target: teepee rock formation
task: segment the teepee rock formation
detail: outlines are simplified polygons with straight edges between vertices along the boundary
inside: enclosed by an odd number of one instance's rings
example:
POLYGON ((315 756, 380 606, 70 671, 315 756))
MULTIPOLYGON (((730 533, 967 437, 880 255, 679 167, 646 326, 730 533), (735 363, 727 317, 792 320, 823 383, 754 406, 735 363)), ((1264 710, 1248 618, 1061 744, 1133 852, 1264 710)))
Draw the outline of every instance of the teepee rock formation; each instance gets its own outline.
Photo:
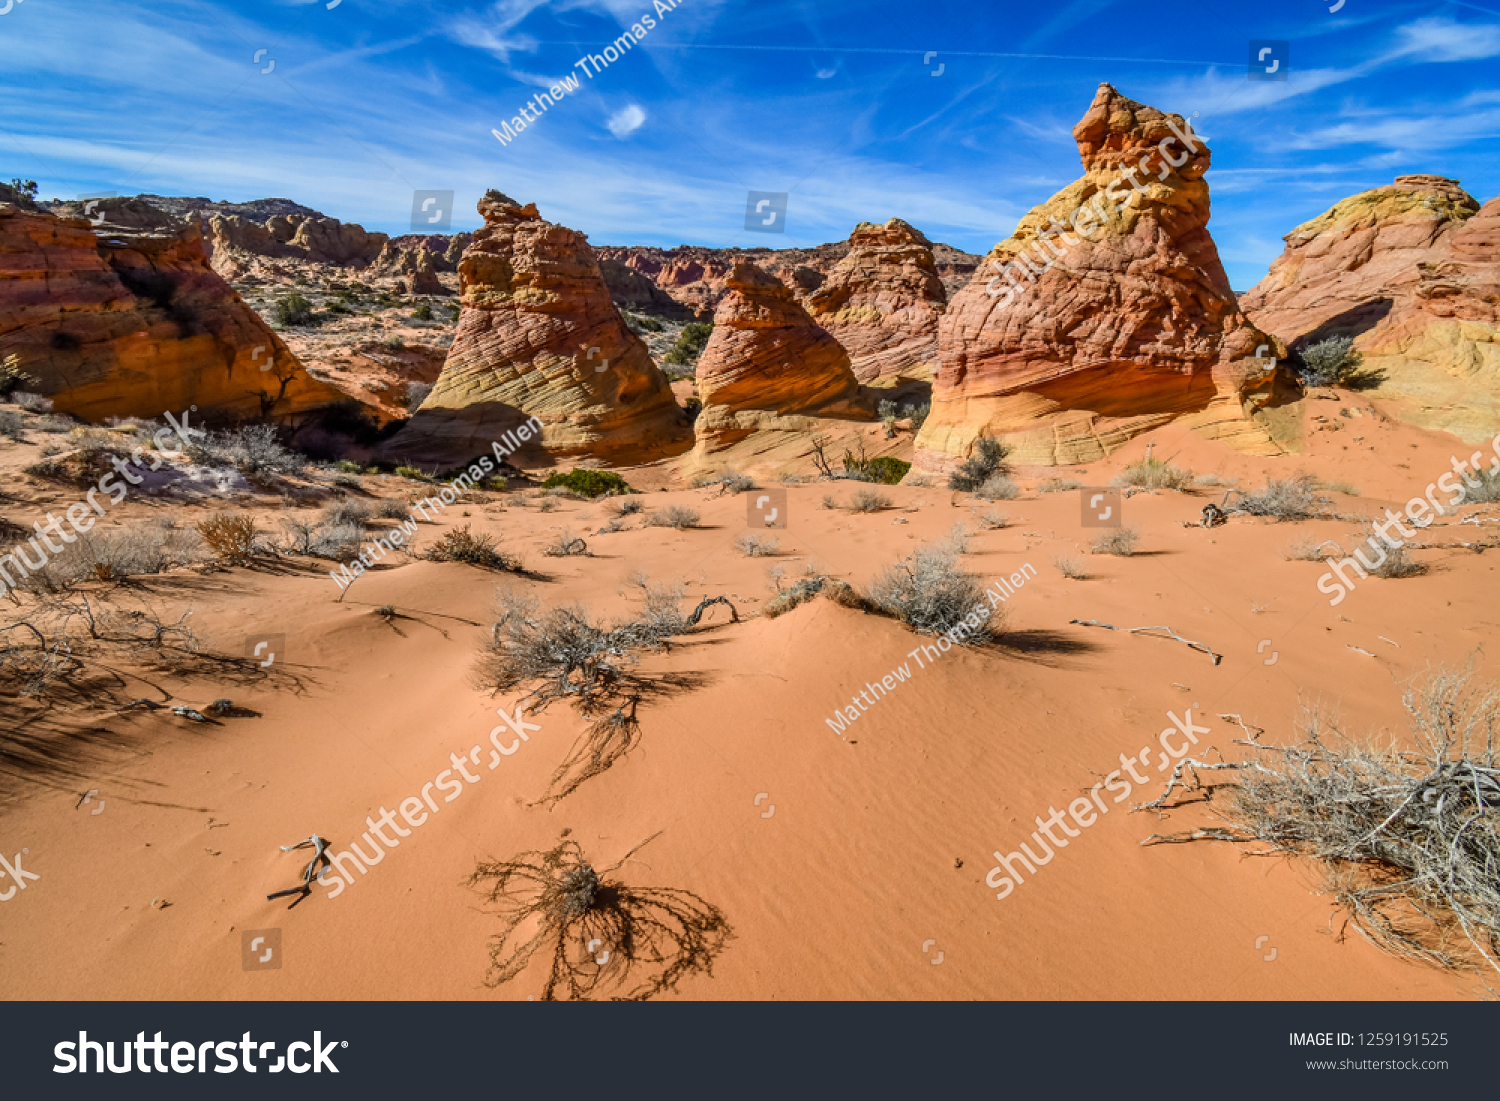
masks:
POLYGON ((293 415, 348 400, 341 392, 310 377, 285 344, 209 265, 197 221, 173 217, 134 199, 91 200, 88 217, 64 217, 0 202, 0 353, 18 355, 21 369, 39 380, 32 388, 51 398, 57 410, 96 422, 108 416, 158 418, 197 407, 200 419, 293 415))
POLYGON ((928 239, 902 219, 893 218, 883 225, 860 223, 849 237, 850 250, 824 281, 804 299, 809 314, 847 348, 855 376, 860 382, 894 381, 901 375, 929 376, 936 363, 938 322, 948 299, 928 239))
POLYGON ((1363 369, 1384 377, 1374 396, 1398 399, 1393 412, 1421 426, 1450 431, 1471 442, 1500 432, 1500 198, 1482 206, 1453 180, 1434 175, 1410 175, 1346 199, 1287 235, 1285 252, 1272 265, 1268 274, 1243 300, 1244 309, 1262 326, 1298 349, 1333 336, 1351 336, 1364 357, 1363 369))
POLYGON ((812 425, 811 416, 869 419, 869 408, 851 368, 849 355, 836 339, 817 324, 784 284, 749 261, 737 260, 726 277, 727 292, 715 311, 713 332, 697 364, 697 388, 704 407, 695 424, 700 454, 719 451, 759 431, 805 432, 812 425))
POLYGON ((542 423, 540 437, 520 455, 588 456, 612 463, 639 463, 685 450, 691 444, 687 419, 643 342, 628 330, 611 301, 594 254, 582 233, 544 221, 536 210, 493 191, 477 205, 484 222, 459 262, 462 308, 456 336, 436 385, 408 424, 387 446, 387 452, 421 462, 460 463, 492 450, 493 444, 534 417, 542 423))
POLYGON ((1049 465, 1088 462, 1107 456, 1135 435, 1175 420, 1252 453, 1273 454, 1283 450, 1259 409, 1271 400, 1283 348, 1242 316, 1209 232, 1208 147, 1181 117, 1134 102, 1104 83, 1075 131, 1085 175, 1025 216, 1010 237, 996 245, 970 283, 953 297, 939 325, 939 369, 934 386, 932 411, 917 439, 917 466, 941 471, 967 455, 979 435, 1005 439, 1019 464, 1049 465))

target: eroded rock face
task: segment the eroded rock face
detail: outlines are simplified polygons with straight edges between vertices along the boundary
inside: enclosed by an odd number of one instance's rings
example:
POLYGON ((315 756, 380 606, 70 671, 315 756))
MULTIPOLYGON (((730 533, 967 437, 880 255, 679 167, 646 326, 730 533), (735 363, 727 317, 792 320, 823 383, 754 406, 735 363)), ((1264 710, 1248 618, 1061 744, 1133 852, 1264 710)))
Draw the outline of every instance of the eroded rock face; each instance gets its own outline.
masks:
POLYGON ((397 276, 399 293, 418 295, 446 295, 450 293, 439 280, 436 265, 444 253, 432 249, 424 238, 408 238, 398 241, 392 240, 385 243, 379 255, 368 269, 371 274, 385 274, 397 276))
POLYGON ((884 225, 860 223, 850 236, 850 251, 805 299, 809 314, 848 350, 855 377, 865 383, 897 380, 900 376, 929 377, 936 363, 938 322, 946 304, 946 294, 927 238, 907 223, 894 217, 884 225))
POLYGON ((869 419, 869 406, 852 371, 849 355, 832 335, 816 323, 784 284, 749 261, 738 260, 726 277, 727 292, 715 312, 713 332, 697 364, 697 387, 704 406, 695 423, 700 452, 709 453, 731 445, 758 431, 806 431, 811 425, 810 416, 869 419))
POLYGON ((280 339, 208 265, 196 221, 175 219, 132 199, 99 200, 88 218, 64 218, 0 203, 0 345, 19 356, 22 369, 40 380, 34 389, 52 398, 57 409, 95 422, 111 416, 161 417, 197 406, 200 418, 292 415, 345 400, 340 392, 310 378, 280 339))
POLYGON ((214 269, 227 278, 236 278, 254 269, 256 258, 296 259, 359 269, 365 268, 379 256, 388 239, 387 234, 367 231, 356 223, 341 223, 338 219, 295 214, 270 216, 263 224, 238 215, 215 214, 209 220, 209 249, 214 269))
POLYGON ((1351 197, 1286 235, 1286 250, 1272 265, 1268 274, 1242 301, 1255 322, 1298 349, 1332 336, 1351 336, 1364 357, 1363 369, 1384 377, 1374 396, 1395 400, 1393 412, 1420 426, 1450 431, 1471 442, 1500 432, 1500 210, 1500 198, 1481 206, 1453 180, 1434 175, 1413 175, 1351 197))
POLYGON ((917 466, 941 471, 967 455, 980 434, 1001 438, 1014 448, 1012 461, 1030 465, 1077 464, 1103 458, 1139 433, 1175 420, 1255 454, 1282 451, 1261 408, 1273 399, 1280 346, 1241 314, 1207 227, 1209 147, 1181 118, 1129 100, 1105 83, 1075 130, 1085 175, 1025 216, 1010 237, 996 245, 968 285, 953 297, 939 325, 939 364, 931 413, 917 439, 917 466))
POLYGON ((610 299, 593 252, 581 233, 542 220, 535 206, 503 197, 482 199, 477 207, 485 222, 459 261, 462 309, 455 338, 438 381, 407 427, 389 443, 390 452, 425 462, 468 462, 534 416, 542 423, 541 439, 519 454, 523 458, 587 456, 613 463, 641 462, 682 451, 691 443, 686 418, 642 341, 627 329, 610 299))

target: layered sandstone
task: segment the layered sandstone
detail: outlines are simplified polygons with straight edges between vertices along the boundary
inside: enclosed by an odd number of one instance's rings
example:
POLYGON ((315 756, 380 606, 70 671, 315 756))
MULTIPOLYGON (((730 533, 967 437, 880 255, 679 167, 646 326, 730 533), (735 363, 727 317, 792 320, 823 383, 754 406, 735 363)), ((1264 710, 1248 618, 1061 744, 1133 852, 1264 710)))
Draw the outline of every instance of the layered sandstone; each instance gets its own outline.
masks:
POLYGON ((1348 198, 1287 234, 1285 253, 1274 261, 1267 276, 1242 301, 1256 323, 1299 349, 1332 336, 1350 336, 1364 357, 1363 369, 1381 381, 1374 395, 1395 400, 1392 411, 1421 426, 1450 431, 1467 440, 1485 439, 1500 429, 1500 198, 1481 206, 1453 180, 1434 175, 1412 175, 1348 198))
POLYGON ((917 466, 941 471, 967 455, 980 434, 1005 440, 1018 464, 1050 465, 1088 462, 1107 456, 1135 435, 1175 420, 1252 453, 1278 453, 1277 418, 1264 407, 1283 400, 1276 390, 1279 343, 1253 326, 1240 311, 1208 230, 1210 149, 1182 118, 1129 100, 1104 83, 1075 131, 1085 175, 1025 216, 1011 236, 997 244, 971 282, 952 299, 939 325, 939 366, 930 414, 917 440, 917 466))
POLYGON ((849 237, 850 251, 806 298, 807 310, 814 320, 832 334, 848 351, 855 377, 865 383, 897 382, 902 376, 929 377, 936 361, 938 323, 946 304, 946 294, 927 238, 907 223, 895 217, 883 225, 860 223, 849 237))
POLYGON ((388 239, 387 234, 368 231, 358 224, 341 222, 333 218, 295 214, 275 214, 261 222, 243 216, 215 214, 209 220, 209 249, 214 269, 227 278, 235 278, 255 270, 257 259, 292 259, 321 264, 362 269, 370 265, 380 254, 388 239))
POLYGON ((697 389, 704 406, 695 423, 700 455, 722 450, 757 432, 805 432, 814 427, 811 417, 870 418, 869 401, 862 394, 847 352, 832 335, 816 323, 784 284, 747 260, 738 260, 726 277, 726 293, 714 314, 714 330, 697 364, 697 389))
POLYGON ((344 394, 310 378, 282 341, 208 265, 195 219, 178 220, 132 198, 97 201, 87 218, 67 218, 0 203, 0 344, 20 358, 22 369, 40 380, 34 388, 53 399, 57 410, 95 421, 111 416, 159 417, 197 406, 201 417, 289 416, 344 400, 344 394))
POLYGON ((459 262, 462 309, 454 342, 434 389, 388 450, 422 462, 464 462, 491 449, 492 443, 535 416, 542 424, 540 439, 520 454, 522 458, 589 456, 613 463, 642 462, 686 449, 690 439, 686 418, 642 341, 628 330, 612 302, 593 251, 581 233, 542 220, 534 204, 523 206, 494 192, 477 206, 485 221, 459 262))
POLYGON ((410 239, 386 240, 380 253, 367 269, 371 275, 391 275, 397 279, 397 293, 415 295, 446 295, 450 293, 438 278, 436 262, 443 254, 430 248, 425 238, 410 239))

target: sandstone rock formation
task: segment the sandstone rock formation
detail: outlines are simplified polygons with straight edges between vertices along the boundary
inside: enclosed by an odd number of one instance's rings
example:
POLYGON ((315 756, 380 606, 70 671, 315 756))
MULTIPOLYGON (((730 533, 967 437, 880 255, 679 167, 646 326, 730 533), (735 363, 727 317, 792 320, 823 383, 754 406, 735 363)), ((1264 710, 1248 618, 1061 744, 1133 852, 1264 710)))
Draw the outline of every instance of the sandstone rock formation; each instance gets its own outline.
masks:
POLYGON ((1286 250, 1241 304, 1256 323, 1298 349, 1332 336, 1351 336, 1364 357, 1363 369, 1384 378, 1374 396, 1397 399, 1396 413, 1418 425, 1450 431, 1471 442, 1500 432, 1500 212, 1500 198, 1482 206, 1454 181, 1440 176, 1411 175, 1344 200, 1286 235, 1286 250))
POLYGON ((627 329, 611 301, 594 254, 581 233, 542 220, 536 208, 494 193, 477 204, 485 221, 459 263, 462 310, 455 339, 435 387, 404 430, 389 443, 388 452, 424 462, 464 462, 490 451, 493 443, 534 415, 543 425, 539 442, 520 456, 588 456, 614 463, 640 462, 685 450, 691 440, 686 418, 642 341, 627 329))
MULTIPOLYGON (((747 248, 717 249, 687 245, 669 249, 605 246, 595 249, 618 305, 630 308, 641 308, 688 320, 707 321, 727 291, 726 279, 736 260, 749 260, 802 295, 817 289, 852 249, 848 240, 810 248, 747 248), (638 283, 615 273, 625 269, 643 276, 679 306, 680 314, 658 309, 638 283)), ((967 282, 982 258, 939 243, 930 246, 936 270, 949 296, 967 282)))
POLYGON ((442 252, 435 253, 422 238, 386 241, 379 255, 369 267, 370 274, 394 275, 398 282, 398 293, 417 295, 446 295, 450 293, 438 278, 435 258, 441 258, 442 252))
POLYGON ((783 431, 805 432, 814 427, 809 416, 869 419, 870 405, 852 371, 848 354, 833 336, 817 324, 783 283, 743 258, 736 262, 726 278, 727 292, 714 314, 714 330, 697 364, 697 388, 704 406, 695 423, 699 455, 720 451, 757 432, 783 431))
POLYGON ((850 251, 817 288, 807 295, 806 306, 813 319, 834 335, 850 354, 854 374, 861 382, 894 381, 903 374, 929 378, 936 362, 938 321, 947 302, 928 239, 907 223, 895 217, 883 225, 860 223, 849 237, 850 251))
POLYGON ((241 216, 215 214, 209 220, 209 250, 214 269, 227 278, 233 278, 253 269, 255 258, 285 258, 362 269, 378 258, 388 239, 387 234, 367 231, 355 223, 343 223, 333 218, 276 214, 261 223, 241 216))
POLYGON ((57 410, 95 421, 111 416, 161 417, 197 406, 200 417, 285 416, 336 403, 345 395, 310 378, 282 341, 208 265, 195 220, 179 220, 129 198, 96 202, 89 218, 64 218, 0 203, 0 347, 19 356, 22 369, 39 379, 37 390, 53 399, 57 410))
POLYGON ((1141 432, 1175 420, 1253 453, 1278 453, 1277 418, 1263 407, 1273 402, 1280 346, 1241 315, 1209 232, 1208 147, 1180 118, 1130 100, 1105 83, 1074 131, 1086 175, 1025 216, 1011 237, 997 244, 971 282, 952 299, 939 327, 939 361, 931 413, 917 439, 917 466, 941 471, 967 455, 979 434, 1001 438, 1014 448, 1012 462, 1041 465, 1087 462, 1104 457, 1141 432))

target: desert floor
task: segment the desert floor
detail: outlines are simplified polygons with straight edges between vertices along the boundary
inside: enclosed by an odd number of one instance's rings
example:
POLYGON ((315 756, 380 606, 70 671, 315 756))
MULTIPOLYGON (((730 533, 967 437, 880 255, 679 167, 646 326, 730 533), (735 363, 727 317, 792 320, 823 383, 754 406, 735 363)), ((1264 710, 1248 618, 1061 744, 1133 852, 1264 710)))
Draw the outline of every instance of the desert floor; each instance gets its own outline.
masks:
MULTIPOLYGON (((697 529, 642 527, 599 536, 605 504, 564 498, 549 512, 521 493, 475 493, 422 530, 421 543, 463 522, 494 535, 544 580, 416 559, 370 572, 341 597, 324 561, 284 558, 141 578, 132 590, 173 616, 186 609, 215 650, 239 656, 257 639, 281 635, 274 665, 213 676, 115 668, 117 702, 143 696, 199 708, 228 696, 241 711, 203 725, 160 711, 5 698, 7 737, 29 740, 31 765, 4 760, 0 853, 20 851, 36 880, 0 907, 0 985, 16 999, 521 999, 542 994, 543 961, 497 989, 486 988, 487 940, 498 925, 464 881, 479 861, 550 847, 566 831, 601 868, 660 833, 611 876, 632 887, 683 890, 721 910, 733 934, 708 971, 686 974, 674 996, 699 999, 1419 999, 1476 997, 1480 982, 1391 959, 1345 927, 1309 863, 1244 857, 1224 843, 1141 846, 1144 837, 1214 823, 1212 802, 1159 814, 1116 805, 1003 902, 984 884, 996 850, 1013 851, 1051 806, 1063 809, 1190 707, 1208 745, 1236 757, 1237 716, 1273 742, 1292 740, 1301 704, 1335 708, 1351 731, 1406 740, 1402 690, 1424 671, 1469 659, 1489 678, 1497 555, 1458 548, 1415 552, 1427 575, 1365 582, 1335 609, 1315 586, 1324 564, 1282 558, 1294 539, 1344 540, 1361 527, 1353 518, 1289 524, 1239 516, 1213 530, 1191 525, 1223 488, 1135 495, 1123 504, 1141 546, 1132 558, 1088 554, 1078 490, 1037 494, 1043 476, 1100 486, 1154 441, 1156 456, 1251 487, 1303 470, 1360 490, 1330 495, 1348 517, 1400 507, 1475 447, 1380 417, 1365 397, 1309 398, 1305 454, 1253 459, 1169 427, 1090 468, 1018 472, 1022 498, 985 505, 939 487, 882 487, 893 507, 864 515, 820 506, 864 488, 853 482, 793 484, 778 557, 742 556, 748 498, 686 488, 645 494, 647 509, 682 503, 702 512, 697 529), (551 807, 533 804, 587 723, 561 702, 526 717, 541 729, 490 770, 489 733, 519 697, 476 690, 471 672, 501 585, 613 617, 634 607, 637 576, 685 583, 688 609, 705 596, 729 595, 741 621, 714 606, 700 631, 641 661, 642 673, 692 675, 641 706, 639 747, 551 807), (961 521, 973 534, 962 562, 987 585, 1030 564, 1037 573, 1007 602, 1009 645, 947 654, 923 670, 908 655, 925 640, 893 621, 817 599, 773 620, 755 614, 776 591, 767 568, 784 567, 784 587, 810 569, 863 585, 899 556, 944 538, 961 521), (342 850, 384 806, 393 810, 474 746, 479 778, 342 893, 267 901, 266 894, 296 885, 308 855, 279 849, 317 832, 342 850), (912 676, 839 736, 824 720, 903 662, 912 676), (283 966, 247 972, 242 965, 242 931, 280 929, 283 966), (1173 639, 1069 624, 1079 618, 1129 627, 1163 625, 1224 655, 1222 663, 1173 639), (564 526, 587 537, 590 557, 546 558, 540 550, 564 526), (1053 561, 1075 557, 1089 576, 1066 579, 1053 561), (978 515, 1005 513, 1005 528, 979 531, 978 515), (95 788, 104 811, 78 800, 95 788)), ((269 532, 284 501, 254 496, 193 502, 135 494, 109 521, 250 507, 269 532)), ((25 524, 77 495, 15 476, 31 453, 6 445, 7 516, 25 524)), ((1490 512, 1472 505, 1437 522, 1423 541, 1477 540, 1487 529, 1457 520, 1490 512)), ((367 477, 368 494, 410 495, 401 479, 367 477)), ((1160 795, 1166 774, 1154 769, 1131 804, 1160 795)), ((624 471, 633 484, 652 487, 660 472, 624 471)))

